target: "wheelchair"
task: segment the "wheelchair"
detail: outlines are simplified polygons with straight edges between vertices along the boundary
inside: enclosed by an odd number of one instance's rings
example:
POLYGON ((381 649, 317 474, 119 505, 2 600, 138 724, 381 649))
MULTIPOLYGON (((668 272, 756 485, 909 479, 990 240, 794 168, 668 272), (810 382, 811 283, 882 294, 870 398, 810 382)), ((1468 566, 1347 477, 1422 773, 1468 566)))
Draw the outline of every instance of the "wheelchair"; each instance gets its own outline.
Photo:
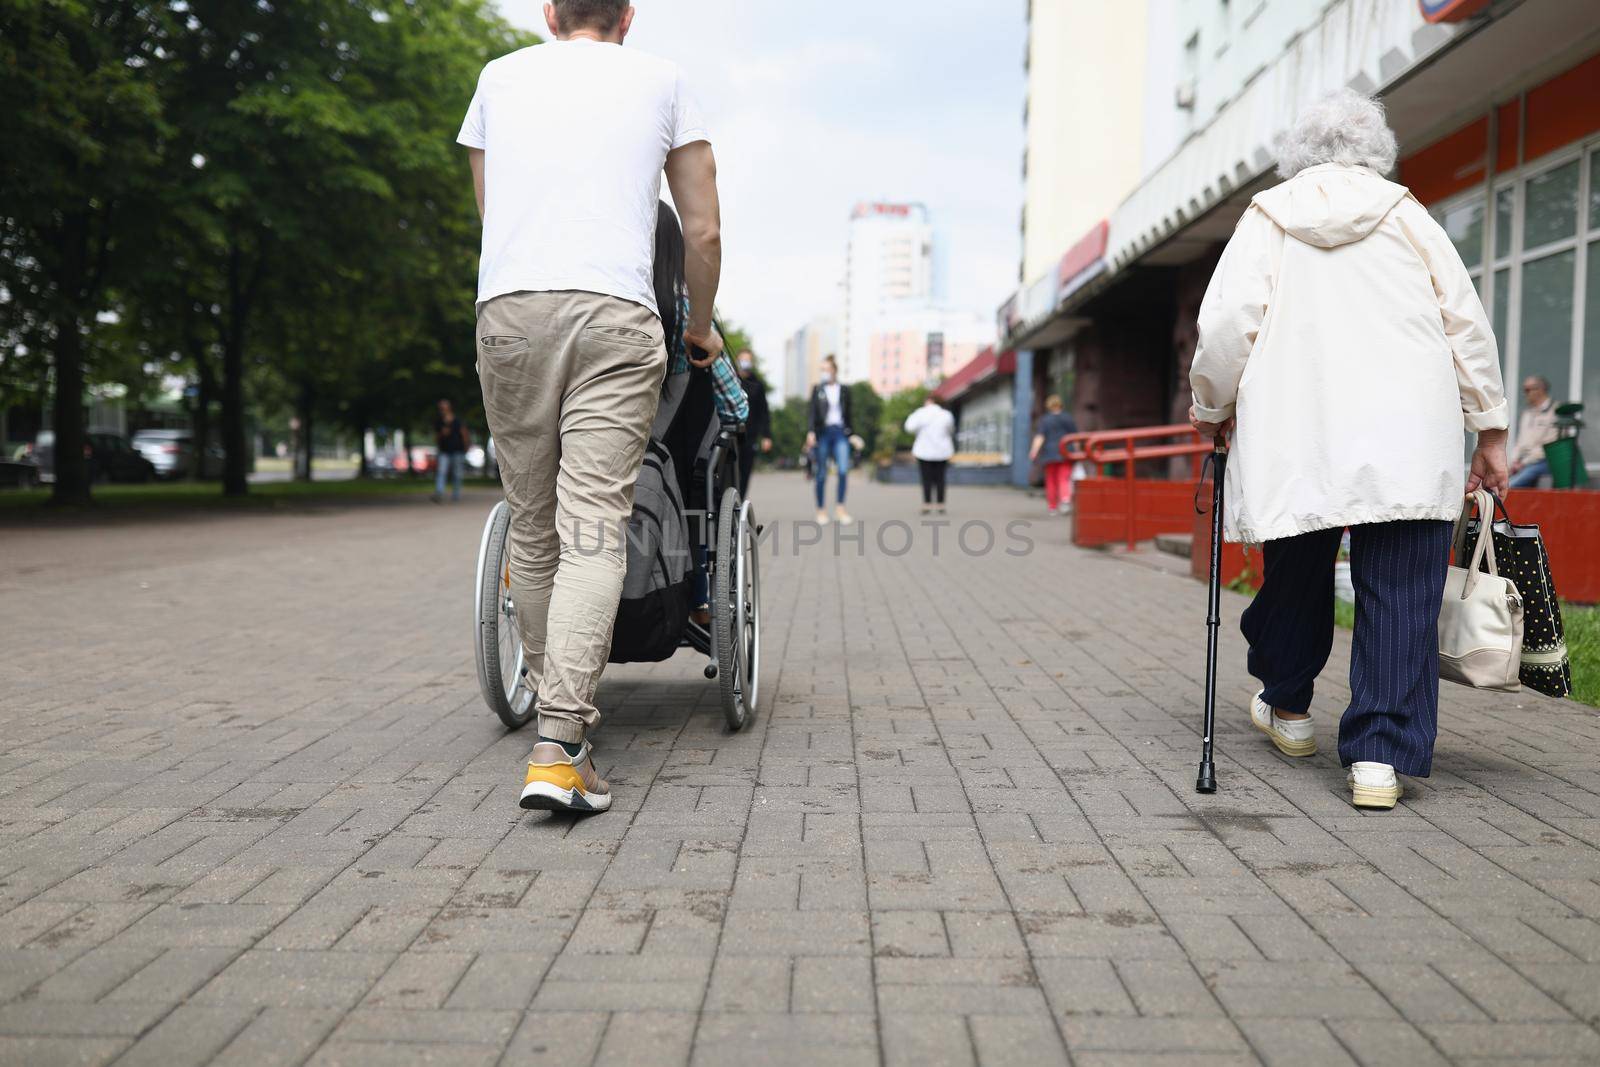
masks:
MULTIPOLYGON (((710 621, 704 628, 685 615, 679 649, 688 648, 705 657, 704 677, 718 682, 722 710, 729 730, 741 730, 757 707, 760 689, 761 645, 761 585, 758 552, 760 531, 751 502, 739 494, 739 450, 747 429, 743 424, 724 424, 713 416, 702 437, 690 440, 685 457, 690 473, 683 480, 693 491, 683 495, 691 549, 703 553, 708 581, 710 621)), ((479 548, 474 592, 475 654, 480 689, 485 702, 509 729, 519 729, 536 717, 537 679, 530 677, 517 623, 516 607, 510 588, 508 538, 511 516, 509 504, 503 500, 493 508, 484 527, 479 548)))

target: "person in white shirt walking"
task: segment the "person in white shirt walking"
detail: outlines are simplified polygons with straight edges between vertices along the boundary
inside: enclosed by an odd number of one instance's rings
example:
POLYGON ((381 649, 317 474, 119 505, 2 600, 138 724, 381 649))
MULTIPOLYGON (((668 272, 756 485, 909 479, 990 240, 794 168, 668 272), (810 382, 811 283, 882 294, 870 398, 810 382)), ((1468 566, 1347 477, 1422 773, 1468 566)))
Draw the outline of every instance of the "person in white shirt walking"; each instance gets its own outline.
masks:
POLYGON ((909 416, 904 425, 906 432, 915 434, 912 453, 919 463, 923 498, 921 513, 928 514, 936 509, 942 514, 945 510, 947 468, 955 452, 955 417, 942 406, 934 395, 930 394, 925 400, 923 406, 909 416))
POLYGON ((813 389, 808 407, 808 431, 804 447, 812 453, 815 472, 815 491, 818 523, 826 525, 830 520, 826 505, 826 487, 828 464, 831 459, 838 472, 836 504, 834 516, 841 525, 848 525, 854 521, 844 508, 852 455, 851 436, 851 397, 849 389, 838 381, 837 360, 830 354, 823 360, 821 380, 813 389))
POLYGON ((723 346, 711 323, 722 263, 715 162, 707 130, 675 64, 622 47, 635 15, 627 0, 555 0, 543 7, 554 40, 493 60, 483 71, 458 138, 468 148, 484 229, 477 303, 477 365, 512 520, 509 544, 510 583, 531 677, 537 678, 539 738, 531 754, 520 803, 524 808, 603 812, 611 806, 610 788, 596 772, 587 738, 600 719, 593 697, 608 656, 625 570, 624 529, 667 362, 667 346, 653 284, 654 242, 663 169, 683 222, 689 307, 683 338, 715 360, 723 346))

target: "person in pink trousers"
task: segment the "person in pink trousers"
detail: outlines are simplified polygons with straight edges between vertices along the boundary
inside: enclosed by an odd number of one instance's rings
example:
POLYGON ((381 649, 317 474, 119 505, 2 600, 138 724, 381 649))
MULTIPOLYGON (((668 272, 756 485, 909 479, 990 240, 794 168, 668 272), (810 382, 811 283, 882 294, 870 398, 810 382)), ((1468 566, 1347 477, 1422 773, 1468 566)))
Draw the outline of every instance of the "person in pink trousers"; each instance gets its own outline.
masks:
POLYGON ((1042 455, 1044 459, 1043 476, 1048 509, 1051 514, 1060 514, 1063 508, 1070 509, 1073 492, 1072 473, 1074 464, 1063 460, 1060 450, 1061 441, 1067 436, 1077 433, 1077 426, 1071 415, 1065 412, 1061 396, 1051 394, 1046 401, 1046 413, 1041 419, 1030 449, 1029 462, 1037 462, 1042 455))

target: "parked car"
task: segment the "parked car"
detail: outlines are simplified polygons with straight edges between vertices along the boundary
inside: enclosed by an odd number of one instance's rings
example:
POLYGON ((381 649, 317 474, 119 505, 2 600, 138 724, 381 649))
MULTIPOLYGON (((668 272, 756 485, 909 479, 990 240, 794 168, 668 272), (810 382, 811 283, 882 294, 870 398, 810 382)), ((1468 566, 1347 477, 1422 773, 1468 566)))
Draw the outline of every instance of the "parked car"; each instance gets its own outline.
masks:
POLYGON ((148 482, 157 476, 156 467, 123 436, 106 433, 89 433, 87 437, 86 457, 89 461, 91 480, 97 482, 148 482))
POLYGON ((54 474, 54 432, 46 430, 38 433, 34 442, 25 448, 23 458, 34 463, 39 483, 53 483, 55 479, 54 474))
POLYGON ((414 446, 404 451, 389 449, 377 452, 368 462, 368 473, 376 478, 411 474, 418 475, 432 474, 437 468, 436 449, 426 446, 414 446))
POLYGON ((30 488, 39 484, 40 476, 38 465, 25 455, 14 459, 0 458, 0 487, 30 488))
MULTIPOLYGON (((132 445, 154 466, 157 476, 162 478, 179 479, 193 476, 197 460, 195 440, 191 431, 182 429, 150 429, 136 432, 132 437, 132 445)), ((207 449, 202 477, 219 477, 222 467, 223 453, 219 448, 207 449)))
MULTIPOLYGON (((115 434, 94 432, 86 435, 84 455, 89 467, 89 477, 92 482, 147 482, 156 477, 156 467, 123 437, 115 434)), ((40 431, 28 457, 37 465, 39 480, 46 483, 55 481, 55 437, 53 431, 40 431)))

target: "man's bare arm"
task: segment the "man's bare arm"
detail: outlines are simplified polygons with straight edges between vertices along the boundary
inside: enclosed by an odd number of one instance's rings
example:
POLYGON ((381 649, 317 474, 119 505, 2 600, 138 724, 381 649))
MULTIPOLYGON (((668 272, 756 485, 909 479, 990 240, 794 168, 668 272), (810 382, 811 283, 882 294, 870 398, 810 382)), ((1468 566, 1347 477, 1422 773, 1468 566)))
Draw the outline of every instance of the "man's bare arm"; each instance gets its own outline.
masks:
POLYGON ((481 222, 485 212, 485 150, 476 148, 469 148, 469 160, 473 176, 476 200, 481 222))
POLYGON ((702 140, 673 150, 667 157, 665 173, 682 222, 686 249, 686 279, 689 293, 690 313, 684 337, 714 358, 721 350, 723 344, 712 328, 714 306, 719 286, 722 254, 719 198, 716 183, 716 164, 711 145, 702 140))

